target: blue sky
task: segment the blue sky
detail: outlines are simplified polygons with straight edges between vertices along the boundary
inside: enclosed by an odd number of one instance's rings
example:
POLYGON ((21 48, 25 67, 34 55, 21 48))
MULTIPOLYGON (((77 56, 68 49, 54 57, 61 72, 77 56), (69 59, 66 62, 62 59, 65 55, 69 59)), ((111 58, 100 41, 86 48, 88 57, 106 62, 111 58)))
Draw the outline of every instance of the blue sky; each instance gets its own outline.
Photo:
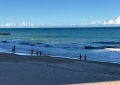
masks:
POLYGON ((0 0, 0 27, 34 27, 53 26, 78 26, 99 25, 119 25, 120 23, 120 0, 0 0))

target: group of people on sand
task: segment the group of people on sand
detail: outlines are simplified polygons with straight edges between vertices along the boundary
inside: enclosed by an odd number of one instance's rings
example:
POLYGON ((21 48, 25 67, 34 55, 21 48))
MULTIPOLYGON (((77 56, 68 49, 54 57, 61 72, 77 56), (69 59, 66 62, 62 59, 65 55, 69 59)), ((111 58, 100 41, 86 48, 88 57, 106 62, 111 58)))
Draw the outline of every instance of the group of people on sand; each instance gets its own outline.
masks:
MULTIPOLYGON (((14 45, 12 49, 12 53, 15 53, 16 46, 14 45)), ((36 53, 37 57, 40 53, 40 56, 42 56, 42 52, 38 52, 38 50, 36 53)), ((34 50, 31 50, 31 54, 32 56, 34 52, 32 51, 34 50)))
MULTIPOLYGON (((38 50, 36 53, 37 57, 40 53, 40 57, 42 54, 42 52, 38 52, 38 50)), ((31 50, 31 55, 33 55, 33 50, 31 50)))
MULTIPOLYGON (((80 60, 82 60, 82 55, 80 53, 80 60)), ((87 57, 85 53, 84 60, 86 60, 86 56, 87 57)))
MULTIPOLYGON (((15 47, 16 49, 15 44, 12 49, 12 53, 15 53, 15 47)), ((40 57, 42 54, 42 52, 38 52, 38 50, 36 53, 37 57, 40 53, 40 57)), ((32 49, 31 51, 31 55, 33 55, 34 51, 32 49)), ((82 55, 80 53, 80 60, 82 60, 82 55)), ((85 53, 84 60, 86 60, 86 56, 87 57, 85 53)))

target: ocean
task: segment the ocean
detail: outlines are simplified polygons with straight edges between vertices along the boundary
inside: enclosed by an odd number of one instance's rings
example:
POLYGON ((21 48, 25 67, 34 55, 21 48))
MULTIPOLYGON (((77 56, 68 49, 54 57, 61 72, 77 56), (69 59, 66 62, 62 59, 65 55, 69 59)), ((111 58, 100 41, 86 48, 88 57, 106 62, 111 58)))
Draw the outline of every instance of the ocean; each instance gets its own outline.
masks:
POLYGON ((0 35, 0 52, 11 53, 12 53, 12 49, 15 44, 16 48, 16 52, 14 53, 21 55, 31 55, 31 50, 35 51, 34 52, 34 55, 36 55, 36 52, 42 52, 43 55, 46 55, 56 57, 68 58, 75 59, 79 59, 80 53, 82 56, 82 60, 84 60, 84 57, 86 53, 87 59, 87 60, 92 61, 109 62, 114 63, 119 63, 120 65, 120 27, 64 27, 61 28, 0 28, 0 33, 11 33, 11 35, 0 35))

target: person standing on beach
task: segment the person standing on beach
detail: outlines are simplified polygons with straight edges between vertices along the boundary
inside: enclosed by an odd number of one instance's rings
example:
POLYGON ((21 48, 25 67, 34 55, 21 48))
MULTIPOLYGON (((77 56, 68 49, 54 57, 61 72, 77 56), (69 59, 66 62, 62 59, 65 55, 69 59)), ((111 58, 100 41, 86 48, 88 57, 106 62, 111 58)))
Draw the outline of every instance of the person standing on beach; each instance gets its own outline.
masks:
POLYGON ((85 61, 86 59, 86 53, 84 59, 85 61))
POLYGON ((15 44, 12 49, 12 53, 15 53, 15 47, 16 49, 15 44))
POLYGON ((42 54, 42 52, 40 52, 40 57, 42 54))
POLYGON ((36 53, 37 57, 38 55, 38 50, 36 53))
POLYGON ((80 53, 80 61, 82 57, 80 53))
POLYGON ((33 50, 31 50, 31 55, 33 55, 33 50))

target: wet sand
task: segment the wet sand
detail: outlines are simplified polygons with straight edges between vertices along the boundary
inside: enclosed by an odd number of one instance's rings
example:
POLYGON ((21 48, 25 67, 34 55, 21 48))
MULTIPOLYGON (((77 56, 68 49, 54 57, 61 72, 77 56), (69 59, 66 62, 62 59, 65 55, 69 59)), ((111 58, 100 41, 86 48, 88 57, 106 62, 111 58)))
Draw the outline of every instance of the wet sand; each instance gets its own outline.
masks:
POLYGON ((102 85, 120 85, 120 64, 108 63, 104 62, 88 61, 83 61, 67 59, 50 57, 51 56, 41 56, 43 57, 37 56, 23 56, 14 54, 6 53, 0 53, 0 85, 102 85))

